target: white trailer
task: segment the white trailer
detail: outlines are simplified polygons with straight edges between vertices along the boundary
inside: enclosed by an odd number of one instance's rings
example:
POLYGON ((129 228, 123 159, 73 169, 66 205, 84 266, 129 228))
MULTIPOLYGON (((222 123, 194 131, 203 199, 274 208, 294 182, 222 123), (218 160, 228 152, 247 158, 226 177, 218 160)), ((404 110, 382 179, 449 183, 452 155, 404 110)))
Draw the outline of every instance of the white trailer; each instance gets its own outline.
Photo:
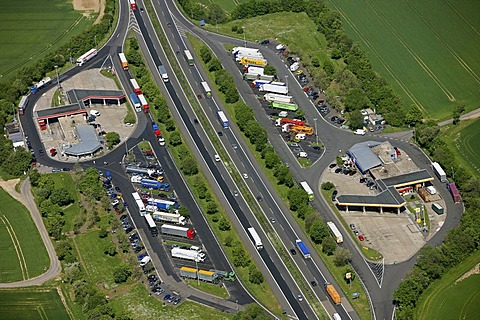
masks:
POLYGON ((133 192, 132 195, 139 210, 141 216, 144 216, 146 213, 146 209, 144 204, 140 196, 137 192, 133 192))
POLYGON ((436 175, 437 175, 441 182, 446 182, 447 179, 446 174, 443 169, 440 165, 439 163, 435 162, 432 163, 432 168, 436 175))
POLYGON ((186 223, 186 218, 178 213, 173 213, 157 211, 154 211, 152 214, 153 219, 161 221, 170 222, 181 225, 185 225, 186 223))
POLYGON ((343 243, 343 237, 342 235, 336 226, 333 222, 329 221, 328 223, 327 221, 327 225, 330 229, 332 233, 336 239, 336 242, 340 244, 341 243, 343 243))
POLYGON ((188 260, 199 262, 203 262, 205 259, 205 255, 204 253, 200 253, 196 251, 187 249, 183 249, 176 247, 171 249, 171 254, 173 258, 176 258, 188 260))
POLYGON ((248 66, 247 68, 247 72, 250 74, 256 74, 261 76, 264 75, 264 68, 262 67, 252 66, 248 66))
POLYGON ((96 56, 98 53, 97 49, 91 49, 77 59, 76 62, 78 66, 81 66, 96 56))
POLYGON ((282 95, 287 95, 288 93, 288 87, 284 86, 275 85, 269 84, 264 84, 260 86, 259 91, 261 91, 279 94, 282 95))
POLYGON ((289 103, 293 103, 293 97, 291 96, 281 95, 272 93, 268 93, 264 95, 264 100, 271 102, 289 103))
POLYGON ((263 248, 263 244, 255 229, 252 227, 251 227, 247 229, 251 236, 253 240, 255 246, 258 251, 262 250, 263 248))
POLYGON ((259 49, 243 47, 234 47, 231 52, 234 56, 240 55, 251 54, 261 54, 259 49))

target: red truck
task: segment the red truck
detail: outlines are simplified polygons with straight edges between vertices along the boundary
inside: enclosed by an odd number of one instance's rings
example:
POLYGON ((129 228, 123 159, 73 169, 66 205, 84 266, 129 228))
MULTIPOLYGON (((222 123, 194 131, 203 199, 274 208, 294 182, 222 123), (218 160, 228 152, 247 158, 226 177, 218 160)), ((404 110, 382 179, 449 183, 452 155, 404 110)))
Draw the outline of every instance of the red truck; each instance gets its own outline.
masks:
POLYGON ((137 10, 136 9, 136 0, 129 0, 130 6, 133 11, 137 10))
POLYGON ((447 182, 447 188, 451 194, 453 198, 455 204, 456 203, 460 203, 461 201, 461 197, 458 189, 454 183, 447 182))
POLYGON ((305 126, 305 121, 297 119, 283 118, 277 118, 275 124, 276 126, 280 127, 286 124, 292 124, 298 126, 305 126))

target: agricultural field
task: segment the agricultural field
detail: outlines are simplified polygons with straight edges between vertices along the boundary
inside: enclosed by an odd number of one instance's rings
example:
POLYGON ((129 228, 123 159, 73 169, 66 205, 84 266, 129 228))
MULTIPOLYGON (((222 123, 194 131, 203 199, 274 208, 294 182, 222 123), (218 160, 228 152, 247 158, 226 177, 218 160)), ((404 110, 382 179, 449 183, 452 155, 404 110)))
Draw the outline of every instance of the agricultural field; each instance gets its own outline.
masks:
POLYGON ((216 1, 210 0, 200 0, 199 2, 204 4, 207 6, 213 3, 215 3, 217 4, 227 12, 229 12, 233 10, 237 5, 243 2, 245 2, 248 0, 214 0, 216 1))
POLYGON ((422 296, 417 308, 417 319, 436 319, 440 320, 445 319, 477 319, 480 314, 480 291, 477 289, 480 288, 480 253, 476 252, 474 255, 443 276, 442 279, 433 284, 422 296))
POLYGON ((480 61, 477 56, 480 49, 480 20, 478 16, 480 2, 467 0, 451 1, 414 1, 410 0, 392 1, 373 0, 369 1, 345 0, 327 0, 328 5, 340 12, 347 34, 365 49, 375 69, 385 77, 403 99, 406 106, 417 105, 427 116, 437 120, 451 117, 454 106, 465 105, 467 112, 477 108, 480 97, 480 61))
POLYGON ((466 161, 477 170, 477 173, 480 172, 480 144, 477 142, 480 141, 480 119, 472 121, 469 125, 462 129, 455 140, 455 142, 459 150, 462 154, 465 161, 466 161))
POLYGON ((28 279, 40 275, 48 269, 49 263, 49 259, 41 237, 32 219, 29 211, 21 204, 10 196, 7 192, 0 188, 0 227, 0 257, 0 282, 13 282, 28 279))
POLYGON ((34 289, 0 290, 0 312, 2 320, 25 320, 29 319, 60 320, 71 319, 65 308, 56 289, 52 288, 36 288, 34 289))
POLYGON ((73 36, 77 35, 94 21, 83 16, 81 12, 74 11, 72 1, 58 0, 41 1, 29 0, 23 0, 21 1, 2 1, 2 9, 0 13, 0 42, 2 45, 2 50, 0 50, 0 78, 7 78, 13 75, 15 71, 29 63, 33 63, 47 53, 52 52, 66 42, 73 36))

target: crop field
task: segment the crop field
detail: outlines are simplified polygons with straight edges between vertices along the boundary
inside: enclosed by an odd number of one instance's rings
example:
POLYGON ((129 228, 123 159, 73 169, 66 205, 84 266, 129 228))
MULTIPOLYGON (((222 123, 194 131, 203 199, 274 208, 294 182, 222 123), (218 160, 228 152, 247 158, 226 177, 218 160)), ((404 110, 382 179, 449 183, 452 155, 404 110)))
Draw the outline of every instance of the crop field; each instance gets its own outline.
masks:
POLYGON ((209 5, 213 3, 215 3, 217 4, 227 12, 229 12, 233 10, 239 3, 245 2, 248 0, 200 0, 199 2, 203 3, 208 6, 209 5))
POLYGON ((70 319, 69 315, 64 307, 56 289, 48 289, 29 289, 7 290, 0 290, 0 309, 1 319, 6 320, 24 320, 31 319, 54 320, 61 320, 70 319))
POLYGON ((0 257, 0 282, 10 282, 19 281, 34 277, 39 275, 46 271, 49 265, 49 259, 41 238, 28 210, 21 204, 0 188, 0 257))
POLYGON ((479 107, 480 93, 480 61, 477 56, 480 51, 480 20, 478 14, 480 7, 480 1, 459 0, 455 1, 447 0, 417 1, 410 0, 394 1, 372 0, 368 1, 348 0, 327 0, 329 5, 340 12, 346 32, 365 49, 375 69, 385 77, 408 106, 415 104, 427 115, 434 119, 444 119, 450 117, 454 106, 465 105, 467 112, 479 107))
POLYGON ((2 9, 0 13, 0 41, 1 45, 0 56, 0 78, 12 76, 16 70, 20 68, 26 64, 37 60, 45 54, 54 50, 63 44, 67 42, 69 38, 80 33, 93 21, 86 18, 79 12, 73 10, 72 1, 60 0, 39 1, 33 0, 23 0, 21 1, 2 1, 2 9))
POLYGON ((478 118, 462 130, 460 132, 456 140, 456 144, 462 154, 464 159, 470 163, 477 171, 480 171, 480 143, 477 142, 480 141, 480 121, 478 118))
POLYGON ((463 263, 446 274, 441 280, 436 282, 423 294, 418 306, 417 311, 418 319, 436 319, 440 320, 445 319, 478 319, 480 316, 480 292, 478 289, 480 286, 479 262, 480 254, 477 252, 463 263))

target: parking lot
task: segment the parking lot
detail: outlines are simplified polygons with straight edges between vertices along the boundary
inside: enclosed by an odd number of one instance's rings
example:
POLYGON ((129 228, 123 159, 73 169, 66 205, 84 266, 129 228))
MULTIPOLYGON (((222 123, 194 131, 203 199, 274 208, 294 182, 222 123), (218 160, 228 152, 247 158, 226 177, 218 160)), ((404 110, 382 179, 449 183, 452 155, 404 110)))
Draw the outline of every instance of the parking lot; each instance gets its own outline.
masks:
MULTIPOLYGON (((363 242, 367 246, 379 251, 385 259, 385 264, 391 264, 407 260, 412 256, 425 244, 428 239, 426 234, 418 227, 408 210, 403 211, 399 214, 387 211, 381 213, 376 211, 368 210, 366 212, 349 210, 347 213, 344 209, 338 211, 348 224, 354 224, 354 230, 349 229, 350 236, 356 237, 363 236, 363 242), (353 234, 355 229, 358 233, 357 235, 353 234)), ((378 192, 374 185, 366 186, 372 180, 356 171, 344 172, 337 165, 331 167, 326 169, 322 177, 321 182, 329 181, 333 183, 339 194, 344 194, 373 195, 378 192), (359 179, 365 179, 361 184, 359 179)), ((429 216, 434 226, 438 226, 444 216, 438 216, 433 211, 429 210, 427 206, 429 216)), ((433 235, 436 228, 432 227, 429 237, 433 235)), ((330 202, 333 199, 325 199, 330 202)))

